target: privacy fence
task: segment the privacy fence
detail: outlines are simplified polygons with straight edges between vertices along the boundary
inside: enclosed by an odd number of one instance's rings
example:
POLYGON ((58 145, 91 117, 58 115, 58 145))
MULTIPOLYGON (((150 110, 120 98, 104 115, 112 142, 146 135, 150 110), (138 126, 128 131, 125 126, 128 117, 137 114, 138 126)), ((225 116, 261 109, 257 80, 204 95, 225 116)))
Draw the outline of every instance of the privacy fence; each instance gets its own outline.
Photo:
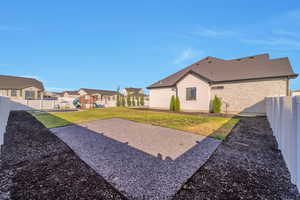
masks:
POLYGON ((291 175, 292 182, 297 185, 299 191, 300 189, 300 96, 295 96, 293 97, 290 96, 286 97, 266 97, 266 106, 267 116, 274 134, 278 143, 278 147, 281 151, 283 155, 284 159, 289 170, 291 175))
POLYGON ((31 108, 26 105, 16 102, 12 101, 8 98, 6 97, 0 96, 0 146, 3 144, 4 134, 6 127, 6 126, 10 111, 13 110, 30 110, 31 108))

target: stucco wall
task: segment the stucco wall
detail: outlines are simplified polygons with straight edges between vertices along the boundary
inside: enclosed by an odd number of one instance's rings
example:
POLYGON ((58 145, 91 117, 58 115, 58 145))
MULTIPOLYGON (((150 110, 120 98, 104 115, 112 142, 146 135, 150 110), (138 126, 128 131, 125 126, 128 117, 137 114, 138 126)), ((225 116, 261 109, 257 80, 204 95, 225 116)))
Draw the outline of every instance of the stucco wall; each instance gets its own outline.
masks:
POLYGON ((34 99, 38 99, 38 93, 40 90, 41 94, 40 92, 41 96, 42 99, 43 95, 43 92, 39 89, 35 87, 27 87, 29 88, 19 89, 15 90, 17 91, 17 95, 15 96, 11 96, 11 90, 13 89, 1 89, 0 92, 0 96, 6 96, 12 99, 23 100, 25 99, 25 91, 34 91, 35 93, 34 99))
POLYGON ((180 100, 182 110, 191 111, 209 111, 210 97, 210 88, 209 84, 205 81, 194 75, 190 74, 186 76, 181 80, 177 83, 177 90, 178 90, 177 94, 180 100), (196 87, 196 100, 186 100, 186 88, 190 88, 192 87, 196 87))
POLYGON ((215 95, 222 98, 223 103, 222 104, 222 112, 225 112, 226 108, 225 102, 228 104, 227 111, 232 112, 257 113, 265 113, 265 103, 264 99, 268 96, 279 96, 286 95, 287 91, 287 79, 284 78, 280 79, 259 80, 251 81, 246 81, 227 83, 224 84, 212 85, 212 87, 219 86, 224 86, 224 89, 211 89, 211 94, 213 99, 215 95))
POLYGON ((169 106, 172 95, 176 95, 175 91, 173 88, 169 87, 167 88, 160 88, 150 89, 149 92, 149 106, 150 108, 154 108, 169 109, 169 106))

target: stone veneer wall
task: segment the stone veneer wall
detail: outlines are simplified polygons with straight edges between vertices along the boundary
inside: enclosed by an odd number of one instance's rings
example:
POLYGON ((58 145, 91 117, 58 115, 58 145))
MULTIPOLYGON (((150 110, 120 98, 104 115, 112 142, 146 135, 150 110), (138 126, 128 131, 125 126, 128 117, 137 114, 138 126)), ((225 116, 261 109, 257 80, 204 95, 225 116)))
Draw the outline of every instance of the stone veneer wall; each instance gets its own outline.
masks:
POLYGON ((288 87, 288 78, 278 78, 276 79, 266 79, 247 81, 233 82, 221 84, 211 85, 211 99, 213 99, 215 95, 222 98, 222 112, 226 112, 226 104, 228 105, 227 110, 228 112, 241 113, 265 113, 265 97, 270 96, 286 96, 288 87), (223 89, 212 89, 217 86, 223 86, 223 89))

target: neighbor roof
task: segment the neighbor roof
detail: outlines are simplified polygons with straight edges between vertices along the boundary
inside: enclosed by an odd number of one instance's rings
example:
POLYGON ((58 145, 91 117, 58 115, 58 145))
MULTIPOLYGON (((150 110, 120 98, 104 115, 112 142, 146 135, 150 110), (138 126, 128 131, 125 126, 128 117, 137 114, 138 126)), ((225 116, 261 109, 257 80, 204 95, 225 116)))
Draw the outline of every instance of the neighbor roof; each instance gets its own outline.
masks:
POLYGON ((173 86, 183 77, 188 73, 192 73, 197 75, 201 77, 210 83, 214 84, 215 83, 231 81, 244 80, 265 78, 282 77, 287 77, 294 78, 298 76, 298 74, 295 74, 292 69, 288 58, 269 59, 269 54, 259 54, 261 55, 252 56, 229 60, 225 60, 213 57, 207 57, 177 72, 149 86, 148 89, 160 87, 168 87, 173 86))
POLYGON ((107 90, 91 89, 81 88, 82 91, 83 89, 86 93, 91 95, 96 94, 106 95, 110 96, 115 95, 118 93, 115 91, 107 90))
POLYGON ((76 90, 72 91, 65 91, 62 93, 68 93, 70 95, 79 95, 78 91, 76 90))
POLYGON ((14 76, 0 75, 0 88, 3 89, 21 89, 29 87, 35 87, 43 91, 44 91, 44 88, 43 83, 37 80, 32 78, 18 77, 14 76))
POLYGON ((125 88, 125 90, 127 90, 129 92, 138 92, 142 89, 140 88, 125 88))

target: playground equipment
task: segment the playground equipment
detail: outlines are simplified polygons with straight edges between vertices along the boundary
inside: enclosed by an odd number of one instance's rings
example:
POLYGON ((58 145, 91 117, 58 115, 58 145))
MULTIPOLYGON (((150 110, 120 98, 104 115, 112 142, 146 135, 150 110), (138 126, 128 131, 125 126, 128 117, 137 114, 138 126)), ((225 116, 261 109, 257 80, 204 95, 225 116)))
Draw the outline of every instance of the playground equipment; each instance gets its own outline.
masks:
POLYGON ((104 105, 99 104, 95 103, 94 104, 95 108, 104 108, 104 105))
POLYGON ((73 101, 73 105, 77 108, 79 108, 77 109, 81 108, 80 102, 79 98, 75 98, 73 101))

